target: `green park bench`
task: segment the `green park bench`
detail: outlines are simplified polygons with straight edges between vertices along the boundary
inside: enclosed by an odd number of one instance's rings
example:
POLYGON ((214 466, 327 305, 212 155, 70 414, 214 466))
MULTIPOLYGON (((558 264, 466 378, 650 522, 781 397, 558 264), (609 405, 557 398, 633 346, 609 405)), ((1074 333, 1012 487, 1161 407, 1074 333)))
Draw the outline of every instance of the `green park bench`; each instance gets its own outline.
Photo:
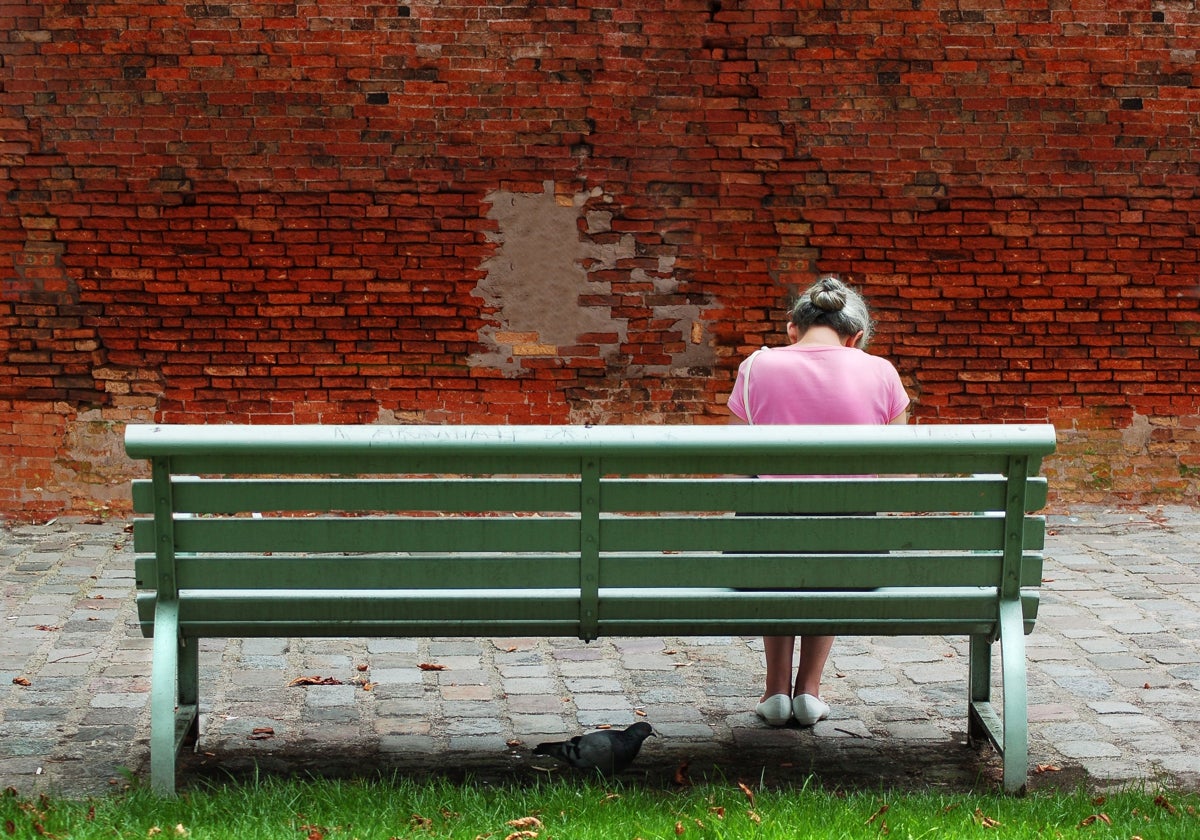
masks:
POLYGON ((1015 792, 1026 784, 1028 760, 1024 635, 1033 630, 1041 580, 1047 488, 1039 467, 1056 443, 1052 425, 812 426, 365 426, 129 425, 126 453, 150 462, 151 478, 133 483, 137 602, 143 634, 152 636, 151 785, 158 793, 174 793, 179 750, 198 730, 198 639, 217 637, 551 637, 749 635, 968 635, 968 737, 973 744, 989 739, 1003 756, 1004 789, 1015 792), (1000 644, 1001 703, 992 705, 992 648, 1000 644))

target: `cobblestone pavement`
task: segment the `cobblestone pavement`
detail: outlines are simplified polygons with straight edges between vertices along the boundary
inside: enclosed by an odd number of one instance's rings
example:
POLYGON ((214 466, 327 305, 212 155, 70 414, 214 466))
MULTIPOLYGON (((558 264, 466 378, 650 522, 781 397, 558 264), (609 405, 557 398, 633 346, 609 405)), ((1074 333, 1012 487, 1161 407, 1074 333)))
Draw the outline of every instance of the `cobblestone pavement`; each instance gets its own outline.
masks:
MULTIPOLYGON (((650 720, 662 737, 649 741, 628 777, 666 785, 685 761, 691 778, 739 778, 776 785, 968 788, 995 785, 1001 769, 997 756, 965 745, 966 639, 840 637, 825 678, 832 718, 809 729, 769 729, 751 713, 762 679, 761 640, 739 638, 617 638, 587 644, 571 639, 281 639, 207 640, 201 648, 202 728, 197 754, 185 758, 182 785, 246 772, 429 773, 518 780, 545 772, 528 754, 532 744, 601 725, 650 720), (288 686, 300 676, 334 677, 341 685, 288 686)), ((1028 637, 1031 788, 1156 784, 1196 791, 1200 782, 1200 752, 1192 735, 1200 715, 1200 508, 1113 509, 1082 507, 1051 516, 1043 599, 1036 630, 1028 637)), ((123 522, 57 521, 42 525, 14 525, 0 530, 0 788, 78 796, 96 794, 148 777, 148 707, 150 644, 134 625, 132 553, 123 522)))

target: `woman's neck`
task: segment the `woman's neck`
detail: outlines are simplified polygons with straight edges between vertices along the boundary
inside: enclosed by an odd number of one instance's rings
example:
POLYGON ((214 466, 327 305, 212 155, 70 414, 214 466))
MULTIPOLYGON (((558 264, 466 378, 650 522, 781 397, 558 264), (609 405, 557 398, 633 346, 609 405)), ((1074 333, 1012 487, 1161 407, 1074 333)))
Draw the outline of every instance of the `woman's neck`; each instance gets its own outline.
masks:
POLYGON ((803 345, 845 346, 845 339, 838 334, 836 330, 824 325, 813 325, 808 328, 796 343, 803 345))

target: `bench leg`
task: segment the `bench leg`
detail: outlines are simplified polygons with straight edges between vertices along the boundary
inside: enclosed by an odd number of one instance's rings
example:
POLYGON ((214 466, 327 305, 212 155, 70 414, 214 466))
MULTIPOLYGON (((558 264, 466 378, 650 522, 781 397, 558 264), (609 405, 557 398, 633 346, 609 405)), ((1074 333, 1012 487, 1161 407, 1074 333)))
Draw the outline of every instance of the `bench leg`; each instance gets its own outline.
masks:
POLYGON ((1028 763, 1027 685, 1023 617, 1020 601, 1001 602, 1000 608, 1003 720, 996 712, 991 700, 991 642, 986 636, 972 636, 970 643, 968 742, 976 745, 989 739, 1003 758, 1003 785, 1006 792, 1017 793, 1027 784, 1028 763))
POLYGON ((1027 785, 1028 762, 1027 678, 1023 612, 1020 599, 1001 602, 1001 647, 1003 678, 1004 710, 1003 756, 1004 764, 1004 788, 1006 792, 1017 793, 1027 785))
POLYGON ((151 790, 162 796, 175 796, 175 772, 179 746, 188 735, 194 732, 197 720, 198 672, 197 644, 194 639, 185 644, 179 637, 178 603, 161 600, 156 604, 151 684, 151 790))
POLYGON ((967 738, 969 744, 974 747, 980 746, 985 740, 991 739, 992 722, 1000 723, 991 708, 991 687, 992 643, 990 638, 984 635, 972 635, 970 639, 969 662, 969 708, 967 738))

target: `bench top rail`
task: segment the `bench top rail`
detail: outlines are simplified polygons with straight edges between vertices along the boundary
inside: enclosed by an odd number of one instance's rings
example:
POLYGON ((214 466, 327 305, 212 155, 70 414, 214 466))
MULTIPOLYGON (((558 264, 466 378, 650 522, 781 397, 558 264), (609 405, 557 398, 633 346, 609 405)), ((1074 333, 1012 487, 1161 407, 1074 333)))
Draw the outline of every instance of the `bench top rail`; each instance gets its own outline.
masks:
POLYGON ((812 473, 903 473, 928 471, 934 462, 945 473, 1003 472, 1012 454, 1029 457, 1029 474, 1036 474, 1042 457, 1054 450, 1054 428, 1048 425, 1002 424, 906 426, 392 426, 301 426, 127 425, 125 447, 132 458, 171 458, 173 473, 296 474, 300 468, 319 474, 441 473, 446 472, 554 474, 578 472, 581 458, 601 458, 606 474, 674 472, 685 457, 694 471, 741 474, 812 473))

